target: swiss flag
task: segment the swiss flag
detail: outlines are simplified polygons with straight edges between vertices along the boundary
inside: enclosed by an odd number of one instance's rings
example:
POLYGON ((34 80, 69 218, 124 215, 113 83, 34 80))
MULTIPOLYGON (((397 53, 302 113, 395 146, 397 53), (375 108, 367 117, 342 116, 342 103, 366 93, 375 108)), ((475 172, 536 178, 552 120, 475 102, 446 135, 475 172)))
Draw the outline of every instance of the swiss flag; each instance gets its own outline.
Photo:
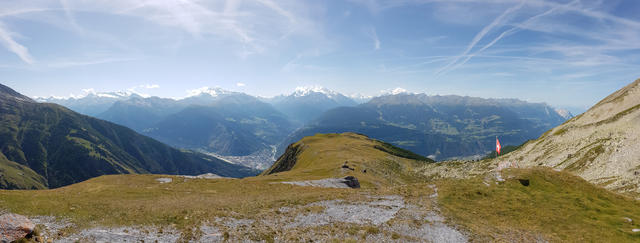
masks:
POLYGON ((499 141, 497 137, 496 138, 496 150, 497 154, 500 154, 501 148, 500 142, 499 141))

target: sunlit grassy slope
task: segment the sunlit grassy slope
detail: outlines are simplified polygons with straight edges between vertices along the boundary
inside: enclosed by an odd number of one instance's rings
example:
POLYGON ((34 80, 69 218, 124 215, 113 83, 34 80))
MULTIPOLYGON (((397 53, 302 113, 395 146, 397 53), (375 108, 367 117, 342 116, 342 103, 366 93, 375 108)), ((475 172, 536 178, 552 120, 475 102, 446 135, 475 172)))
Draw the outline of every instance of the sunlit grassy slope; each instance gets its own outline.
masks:
MULTIPOLYGON (((239 179, 188 179, 177 176, 149 175, 115 175, 103 176, 80 183, 52 190, 26 191, 0 191, 0 208, 24 215, 50 215, 66 218, 77 225, 72 231, 85 227, 127 225, 154 225, 158 227, 172 226, 182 231, 185 240, 197 235, 199 226, 218 217, 264 219, 277 216, 280 207, 303 206, 319 200, 344 199, 349 201, 368 200, 371 195, 401 195, 406 202, 421 206, 429 202, 434 191, 429 185, 436 185, 438 196, 434 199, 449 223, 464 230, 475 241, 513 241, 530 242, 540 238, 556 242, 632 242, 640 240, 640 233, 633 233, 631 229, 640 228, 640 203, 624 196, 596 187, 581 179, 566 173, 541 168, 505 170, 501 173, 506 182, 496 182, 492 173, 464 179, 430 179, 415 172, 430 168, 460 169, 470 165, 463 163, 442 164, 437 166, 429 162, 408 159, 409 154, 391 147, 384 148, 384 143, 351 133, 319 135, 305 138, 291 147, 300 146, 287 160, 280 158, 279 163, 296 161, 288 166, 290 170, 275 173, 276 164, 261 176, 239 179), (362 183, 362 189, 338 189, 296 186, 277 182, 343 177, 352 174, 362 183), (155 180, 161 177, 173 178, 172 182, 162 184, 155 180), (528 179, 531 185, 523 186, 517 179, 528 179), (353 170, 340 168, 346 162, 353 170)), ((254 232, 268 233, 272 229, 256 227, 254 232)))
POLYGON ((273 178, 280 178, 289 180, 306 179, 320 179, 330 177, 335 178, 349 176, 355 176, 364 187, 375 187, 404 184, 414 181, 421 177, 413 171, 427 163, 432 163, 432 160, 423 157, 380 141, 370 139, 363 135, 352 133, 344 133, 342 134, 319 134, 304 138, 298 142, 291 145, 285 153, 273 166, 261 174, 273 178), (341 168, 346 164, 350 169, 341 168))
POLYGON ((636 200, 597 187, 578 177, 565 172, 558 172, 548 168, 534 168, 532 169, 513 169, 502 172, 505 181, 497 184, 493 181, 487 186, 484 178, 480 177, 461 180, 448 179, 437 182, 439 190, 439 202, 444 212, 452 221, 465 227, 476 234, 479 241, 506 241, 514 237, 519 240, 530 241, 538 236, 557 242, 640 242, 640 233, 635 233, 631 230, 640 228, 640 203, 636 200), (529 186, 524 186, 519 179, 529 180, 529 186))
POLYGON ((82 228, 99 225, 113 226, 120 225, 144 225, 173 226, 183 230, 188 230, 216 217, 255 218, 265 216, 273 209, 285 206, 305 204, 322 199, 342 198, 351 194, 356 194, 355 190, 325 189, 307 188, 278 183, 270 183, 262 178, 232 179, 188 179, 172 176, 174 182, 161 184, 156 179, 164 176, 156 175, 110 175, 96 178, 66 187, 51 190, 29 191, 0 191, 0 206, 12 212, 28 215, 52 215, 70 219, 82 228))
POLYGON ((7 160, 5 156, 0 152, 0 188, 15 189, 21 188, 34 189, 42 189, 46 188, 46 180, 35 172, 29 168, 23 165, 7 160))

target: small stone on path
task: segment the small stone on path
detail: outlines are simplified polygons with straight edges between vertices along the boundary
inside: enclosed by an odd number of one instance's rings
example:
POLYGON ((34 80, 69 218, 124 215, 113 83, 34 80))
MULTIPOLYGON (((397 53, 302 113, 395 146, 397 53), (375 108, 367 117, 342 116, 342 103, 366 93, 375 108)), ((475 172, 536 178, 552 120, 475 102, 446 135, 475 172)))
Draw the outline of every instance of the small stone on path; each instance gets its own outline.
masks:
POLYGON ((158 178, 155 180, 161 183, 161 184, 168 183, 172 182, 172 178, 158 178))

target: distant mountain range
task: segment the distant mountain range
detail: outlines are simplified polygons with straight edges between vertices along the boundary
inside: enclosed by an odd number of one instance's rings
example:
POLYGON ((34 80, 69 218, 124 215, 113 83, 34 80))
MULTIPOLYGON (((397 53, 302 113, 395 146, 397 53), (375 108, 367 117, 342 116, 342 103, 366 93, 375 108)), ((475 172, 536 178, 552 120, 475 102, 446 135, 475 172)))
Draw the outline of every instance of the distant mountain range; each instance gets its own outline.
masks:
POLYGON ((218 88, 203 88, 182 99, 173 99, 154 97, 146 98, 133 94, 126 98, 109 93, 95 93, 79 99, 74 98, 66 99, 52 98, 38 100, 44 102, 53 102, 65 105, 84 113, 128 127, 176 147, 200 150, 230 161, 265 168, 275 160, 275 148, 288 134, 308 121, 316 118, 329 109, 341 106, 352 106, 358 103, 343 95, 327 89, 314 87, 316 88, 299 88, 289 95, 283 95, 271 98, 259 98, 218 88), (92 104, 108 105, 110 102, 111 106, 106 109, 92 104))
POLYGON ((319 87, 298 87, 291 95, 281 95, 265 100, 268 102, 281 112, 285 114, 294 122, 301 124, 306 123, 318 117, 324 112, 335 107, 348 106, 353 106, 357 105, 356 101, 340 93, 319 87))
POLYGON ((126 100, 117 101, 107 110, 95 116, 133 129, 139 132, 143 132, 144 130, 149 128, 164 118, 185 108, 186 106, 177 102, 172 99, 153 97, 147 98, 137 97, 133 97, 126 100))
POLYGON ((206 152, 232 162, 250 165, 259 168, 268 167, 275 156, 274 147, 288 135, 295 128, 284 115, 268 104, 263 102, 256 98, 242 93, 226 91, 218 88, 206 88, 189 97, 178 100, 154 97, 145 98, 137 97, 115 102, 112 107, 97 117, 123 125, 173 146, 206 152), (243 156, 251 156, 252 160, 247 161, 243 156), (258 163, 254 160, 265 161, 258 163))
POLYGON ((240 177, 252 175, 256 172, 246 167, 230 164, 214 157, 199 153, 174 149, 155 140, 139 134, 128 128, 105 121, 79 114, 59 105, 47 103, 38 103, 0 84, 0 150, 0 188, 53 188, 67 185, 105 174, 147 173, 178 174, 194 175, 208 173, 214 173, 221 176, 240 177))
POLYGON ((35 100, 42 103, 53 103, 61 105, 79 113, 92 116, 98 115, 108 110, 115 102, 126 100, 133 98, 143 98, 139 95, 134 93, 128 92, 91 92, 86 95, 81 97, 70 97, 66 98, 58 97, 37 97, 35 100))
POLYGON ((530 103, 513 99, 486 99, 451 95, 447 96, 430 96, 422 94, 398 93, 396 94, 377 97, 366 103, 353 107, 340 107, 325 112, 321 117, 290 135, 286 141, 281 144, 279 151, 283 150, 285 146, 306 136, 311 136, 317 133, 331 133, 354 132, 365 134, 373 138, 383 140, 400 147, 437 160, 474 156, 479 157, 492 149, 498 136, 504 144, 518 145, 541 134, 565 121, 564 116, 550 106, 540 103, 530 103))
POLYGON ((292 131, 293 127, 285 116, 276 110, 270 105, 260 101, 254 97, 243 94, 234 94, 219 99, 208 105, 191 105, 176 113, 168 116, 161 120, 153 126, 143 132, 160 140, 179 147, 198 149, 222 155, 239 156, 246 156, 262 150, 273 150, 269 145, 274 145, 292 131))
MULTIPOLYGON (((199 150, 229 161, 263 169, 268 167, 288 144, 296 141, 305 136, 323 133, 356 132, 365 134, 373 138, 388 141, 395 145, 438 160, 483 155, 492 148, 492 141, 497 135, 505 144, 518 145, 527 140, 535 138, 547 130, 572 117, 568 111, 553 108, 545 104, 535 104, 512 99, 485 99, 457 96, 430 96, 423 94, 412 94, 400 88, 388 91, 386 95, 373 98, 361 95, 348 96, 320 87, 300 87, 290 94, 267 98, 254 97, 243 93, 229 91, 218 88, 203 88, 182 99, 172 99, 131 95, 127 98, 105 93, 99 93, 79 99, 52 99, 48 100, 87 112, 86 107, 108 99, 112 104, 102 112, 93 116, 123 125, 173 146, 199 150)), ((93 108, 92 114, 100 110, 93 108)))

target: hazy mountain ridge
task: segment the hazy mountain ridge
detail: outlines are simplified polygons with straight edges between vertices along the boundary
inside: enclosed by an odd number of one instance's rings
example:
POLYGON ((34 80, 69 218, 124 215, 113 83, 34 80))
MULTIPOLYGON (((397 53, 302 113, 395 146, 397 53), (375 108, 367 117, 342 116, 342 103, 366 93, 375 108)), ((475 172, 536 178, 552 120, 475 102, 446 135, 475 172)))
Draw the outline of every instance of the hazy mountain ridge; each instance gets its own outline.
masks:
POLYGON ((530 103, 513 99, 488 99, 450 95, 446 96, 431 96, 424 94, 399 93, 394 95, 387 95, 374 98, 370 101, 355 107, 340 107, 325 112, 321 117, 295 132, 279 147, 281 151, 289 142, 318 133, 337 133, 351 131, 366 134, 373 138, 387 141, 395 145, 435 159, 443 159, 462 156, 482 155, 491 150, 496 136, 500 136, 501 141, 505 144, 517 145, 534 138, 551 128, 564 122, 564 118, 548 105, 541 103, 530 103))
POLYGON ((172 99, 153 97, 145 98, 139 97, 135 97, 130 99, 116 102, 106 111, 97 115, 98 118, 113 122, 133 129, 139 132, 143 132, 159 121, 171 114, 176 113, 187 106, 178 103, 172 99))
POLYGON ((146 133, 153 137, 177 146, 204 150, 222 155, 248 155, 263 150, 272 150, 269 146, 281 140, 292 130, 292 126, 284 116, 268 104, 264 103, 253 97, 243 94, 239 94, 222 98, 216 102, 207 106, 190 106, 179 112, 165 118, 149 129, 146 133))
POLYGON ((150 128, 169 116, 177 113, 190 106, 207 106, 212 105, 219 100, 225 97, 236 95, 242 95, 242 93, 227 91, 220 88, 208 88, 203 88, 192 91, 190 95, 184 98, 180 99, 153 97, 133 97, 128 99, 115 102, 107 111, 97 115, 97 117, 103 119, 132 128, 138 132, 142 132, 150 128))
POLYGON ((61 105, 79 113, 92 116, 96 116, 106 111, 117 102, 127 100, 133 98, 141 98, 143 97, 135 93, 119 91, 117 92, 90 92, 85 95, 76 97, 69 97, 65 98, 61 97, 36 97, 35 100, 42 103, 53 103, 61 105))
POLYGON ((260 168, 267 167, 273 162, 274 152, 273 146, 277 144, 296 127, 282 114, 271 106, 255 97, 238 92, 229 91, 219 88, 205 88, 191 91, 189 96, 182 99, 174 99, 154 97, 133 97, 129 99, 115 102, 108 110, 96 116, 98 117, 125 126, 174 146, 191 149, 213 154, 217 157, 240 164, 256 166, 260 168))
POLYGON ((317 87, 298 87, 294 92, 288 95, 281 95, 266 100, 270 103, 278 110, 286 115, 293 121, 301 125, 310 121, 320 116, 323 112, 335 107, 346 106, 354 106, 358 104, 355 101, 348 97, 340 93, 325 88, 317 87))
MULTIPOLYGON (((0 147, 2 154, 7 160, 27 167, 43 177, 47 183, 35 186, 35 188, 64 186, 104 174, 139 173, 200 174, 211 172, 225 176, 249 176, 254 172, 245 167, 230 164, 206 155, 174 149, 152 139, 138 134, 128 128, 79 114, 55 104, 44 104, 25 99, 14 92, 6 92, 11 89, 1 85, 3 91, 0 95, 0 123, 0 147)), ((21 169, 25 174, 30 172, 5 161, 3 166, 21 169)))
POLYGON ((267 98, 258 98, 242 93, 207 87, 192 91, 188 97, 179 100, 154 97, 137 97, 115 102, 111 108, 97 117, 123 125, 177 147, 196 149, 250 164, 268 165, 288 144, 315 133, 356 132, 387 141, 435 159, 484 155, 491 148, 492 138, 498 135, 505 144, 517 145, 563 122, 568 115, 545 104, 535 104, 513 99, 487 99, 452 95, 438 96, 410 93, 403 89, 395 89, 384 95, 372 98, 366 103, 358 105, 353 99, 334 91, 319 87, 300 87, 290 94, 267 98), (274 145, 278 145, 277 153, 266 157, 274 145), (234 108, 225 110, 225 105, 234 108), (266 161, 245 161, 249 159, 266 161), (237 157, 255 155, 247 158, 237 157), (504 127, 505 122, 510 128, 504 127))
POLYGON ((175 99, 177 103, 182 105, 186 107, 190 105, 208 105, 213 103, 221 99, 229 96, 240 95, 246 95, 244 93, 226 90, 218 87, 212 88, 206 87, 190 91, 190 93, 187 97, 179 99, 175 99))

